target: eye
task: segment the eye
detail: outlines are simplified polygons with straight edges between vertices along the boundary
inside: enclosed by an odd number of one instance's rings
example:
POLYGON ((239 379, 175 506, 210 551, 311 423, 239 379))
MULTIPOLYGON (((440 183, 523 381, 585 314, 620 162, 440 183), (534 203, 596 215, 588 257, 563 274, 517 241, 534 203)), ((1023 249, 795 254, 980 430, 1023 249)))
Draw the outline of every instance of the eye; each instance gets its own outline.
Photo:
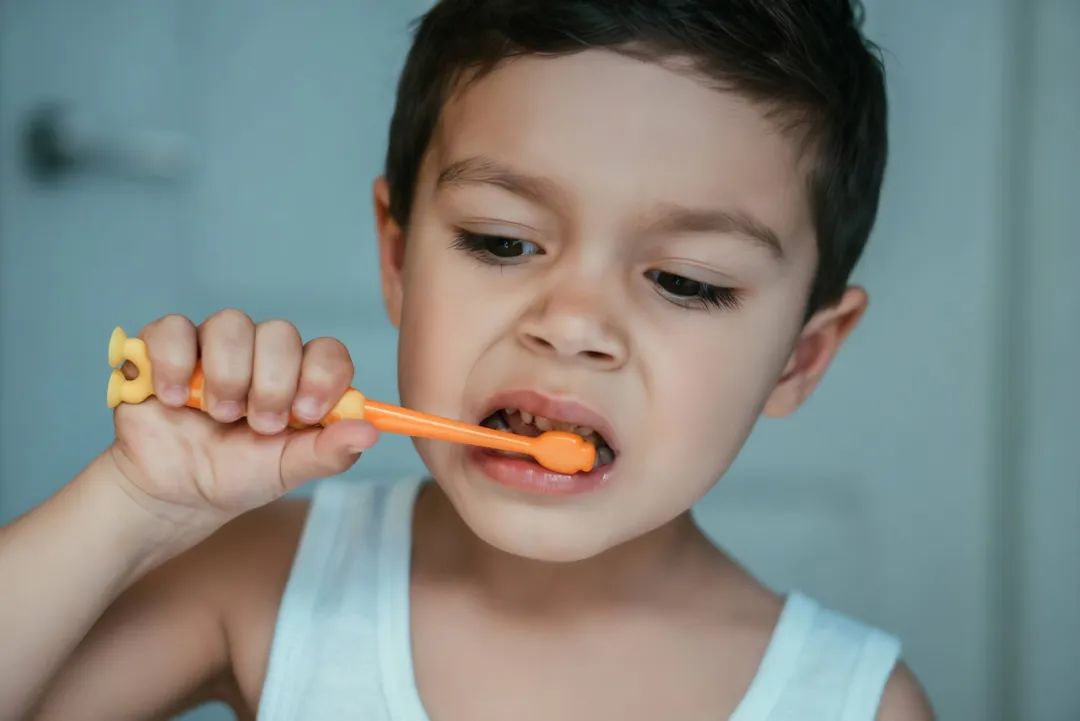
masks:
POLYGON ((505 236, 473 233, 459 228, 454 238, 453 247, 463 250, 483 262, 491 264, 503 264, 504 262, 544 253, 534 242, 505 236))
POLYGON ((660 294, 679 306, 708 310, 710 307, 733 310, 738 308, 740 300, 738 293, 733 289, 716 286, 664 271, 653 270, 646 273, 646 277, 653 281, 660 294))

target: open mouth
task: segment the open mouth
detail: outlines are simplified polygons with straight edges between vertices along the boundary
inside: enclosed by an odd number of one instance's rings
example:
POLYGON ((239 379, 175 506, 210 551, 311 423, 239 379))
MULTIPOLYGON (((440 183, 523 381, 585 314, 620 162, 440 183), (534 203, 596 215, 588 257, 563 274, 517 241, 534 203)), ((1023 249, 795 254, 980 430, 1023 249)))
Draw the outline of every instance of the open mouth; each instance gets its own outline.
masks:
MULTIPOLYGON (((527 411, 509 407, 496 410, 481 421, 480 425, 497 430, 506 431, 530 437, 536 437, 547 431, 553 430, 569 432, 579 435, 596 447, 596 462, 593 470, 612 464, 617 456, 616 452, 600 432, 588 426, 578 425, 563 421, 533 414, 527 411)), ((500 455, 531 460, 531 457, 499 451, 492 451, 500 455)))

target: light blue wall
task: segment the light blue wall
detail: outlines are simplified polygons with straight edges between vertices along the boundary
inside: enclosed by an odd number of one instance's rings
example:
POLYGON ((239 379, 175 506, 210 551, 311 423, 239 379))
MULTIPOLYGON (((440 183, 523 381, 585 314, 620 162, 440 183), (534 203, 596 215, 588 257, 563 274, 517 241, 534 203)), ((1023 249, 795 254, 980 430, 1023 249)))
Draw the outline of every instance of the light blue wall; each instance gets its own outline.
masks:
MULTIPOLYGON (((87 3, 47 0, 3 4, 0 98, 0 325, 3 335, 0 393, 7 406, 0 416, 0 518, 7 519, 44 499, 110 440, 111 424, 102 400, 107 371, 104 349, 111 327, 121 323, 131 332, 164 313, 181 312, 199 320, 220 307, 240 306, 257 319, 288 316, 307 336, 340 335, 357 354, 358 379, 371 396, 395 400, 393 335, 382 314, 376 281, 369 187, 381 168, 395 79, 408 42, 407 25, 423 3, 332 3, 316 12, 294 3, 130 2, 126 0, 87 3), (88 173, 54 187, 36 186, 19 168, 18 138, 26 117, 41 101, 64 100, 105 135, 133 144, 143 130, 174 132, 189 143, 189 171, 163 183, 88 173)), ((392 439, 369 455, 371 473, 415 469, 405 440, 392 439)))
MULTIPOLYGON (((0 523, 43 501, 111 440, 111 417, 104 405, 107 336, 116 323, 133 332, 159 315, 177 311, 198 319, 223 306, 239 306, 256 318, 288 317, 309 337, 332 334, 343 339, 356 356, 357 382, 372 398, 396 400, 394 337, 382 314, 375 273, 370 187, 381 166, 395 83, 408 42, 407 23, 424 9, 424 1, 303 3, 253 1, 17 0, 0 4, 0 400, 0 523), (26 116, 39 102, 63 99, 106 136, 134 144, 142 130, 173 132, 189 142, 189 169, 176 179, 156 182, 88 173, 52 188, 32 184, 19 167, 18 141, 26 116)), ((362 472, 376 477, 420 470, 407 439, 389 437, 366 455, 362 472)), ((220 703, 184 715, 190 721, 214 721, 233 717, 220 703)))
POLYGON ((1019 138, 1027 150, 1017 164, 1024 209, 1012 227, 1016 236, 1027 240, 1027 252, 1017 256, 1024 301, 1018 319, 1024 330, 1017 351, 1024 357, 1011 427, 1017 437, 1017 492, 1010 494, 1019 540, 1015 597, 1021 619, 1011 640, 1015 653, 1017 708, 1029 719, 1080 719, 1080 692, 1076 691, 1080 656, 1080 616, 1076 601, 1080 596, 1080 387, 1080 249, 1080 81, 1076 78, 1080 62, 1080 3, 1073 0, 1046 0, 1026 19, 1030 32, 1027 53, 1030 80, 1024 90, 1019 138))

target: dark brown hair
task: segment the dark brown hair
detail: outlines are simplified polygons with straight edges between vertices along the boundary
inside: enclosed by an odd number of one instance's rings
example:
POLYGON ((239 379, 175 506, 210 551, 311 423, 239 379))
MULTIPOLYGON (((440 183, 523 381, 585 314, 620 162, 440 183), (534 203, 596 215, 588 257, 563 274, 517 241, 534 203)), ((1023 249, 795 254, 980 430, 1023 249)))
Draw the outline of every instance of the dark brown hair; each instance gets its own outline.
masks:
POLYGON ((687 60, 693 72, 718 86, 762 103, 788 130, 799 131, 814 157, 808 190, 820 257, 808 304, 808 314, 839 300, 875 222, 887 153, 886 100, 883 65, 876 47, 861 35, 861 5, 845 0, 442 0, 421 18, 398 87, 385 170, 390 188, 392 216, 403 226, 408 225, 419 169, 444 105, 462 80, 481 77, 506 59, 527 54, 558 56, 600 47, 648 61, 687 60))

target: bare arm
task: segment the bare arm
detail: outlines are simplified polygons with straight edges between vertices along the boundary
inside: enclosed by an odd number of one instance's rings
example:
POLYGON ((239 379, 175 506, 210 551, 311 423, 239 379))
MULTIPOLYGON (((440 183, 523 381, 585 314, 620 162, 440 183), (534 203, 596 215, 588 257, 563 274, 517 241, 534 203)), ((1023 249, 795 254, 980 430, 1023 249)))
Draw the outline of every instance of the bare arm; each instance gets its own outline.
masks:
POLYGON ((108 476, 117 472, 108 452, 97 459, 51 499, 0 530, 0 577, 8 580, 0 599, 0 668, 0 718, 20 718, 109 604, 130 584, 176 552, 197 542, 141 508, 108 476))
POLYGON ((253 718, 263 681, 278 608, 306 515, 306 502, 283 499, 236 518, 197 545, 154 568, 118 596, 63 663, 26 719, 41 721, 56 719, 165 719, 208 700, 226 701, 241 719, 253 718))
POLYGON ((110 447, 55 496, 0 531, 0 576, 6 584, 0 598, 0 718, 123 718, 159 715, 185 699, 198 697, 228 672, 228 640, 223 631, 221 598, 212 599, 214 589, 244 575, 209 555, 207 539, 234 536, 215 532, 257 508, 266 507, 300 484, 345 471, 378 436, 366 421, 344 420, 326 427, 292 428, 286 424, 292 415, 311 425, 322 419, 352 381, 353 363, 341 341, 322 337, 304 344, 295 326, 279 319, 257 324, 239 310, 217 312, 198 327, 182 316, 166 316, 144 328, 141 339, 152 362, 155 397, 137 405, 122 405, 114 411, 116 438, 110 447), (186 393, 198 360, 202 366, 207 414, 185 406, 186 393))

